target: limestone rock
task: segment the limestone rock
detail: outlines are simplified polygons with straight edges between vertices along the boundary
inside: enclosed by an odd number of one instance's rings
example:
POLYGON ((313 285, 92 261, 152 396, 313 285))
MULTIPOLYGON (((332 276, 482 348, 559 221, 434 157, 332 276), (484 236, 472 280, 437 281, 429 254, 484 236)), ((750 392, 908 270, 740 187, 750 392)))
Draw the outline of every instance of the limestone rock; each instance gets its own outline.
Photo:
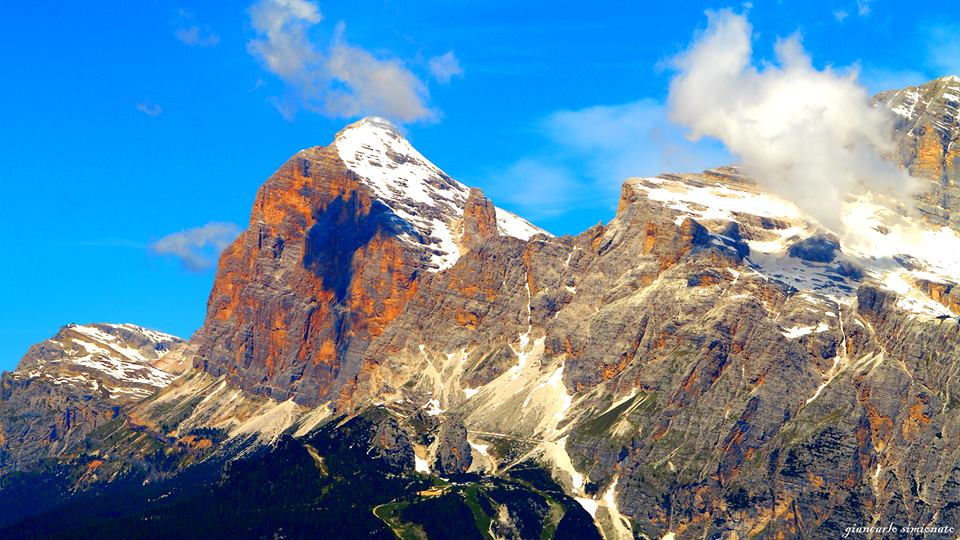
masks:
POLYGON ((123 407, 136 402, 167 386, 176 376, 151 365, 166 354, 177 354, 184 346, 184 341, 173 336, 129 324, 70 324, 60 329, 56 335, 31 347, 13 372, 3 374, 0 393, 0 471, 10 468, 17 469, 33 463, 46 456, 55 455, 80 442, 90 432, 119 415, 123 407))
POLYGON ((960 231, 960 151, 957 143, 960 138, 960 77, 946 76, 918 86, 884 92, 874 97, 875 103, 892 111, 897 145, 895 157, 911 174, 928 181, 918 196, 918 208, 931 222, 948 226, 960 231))

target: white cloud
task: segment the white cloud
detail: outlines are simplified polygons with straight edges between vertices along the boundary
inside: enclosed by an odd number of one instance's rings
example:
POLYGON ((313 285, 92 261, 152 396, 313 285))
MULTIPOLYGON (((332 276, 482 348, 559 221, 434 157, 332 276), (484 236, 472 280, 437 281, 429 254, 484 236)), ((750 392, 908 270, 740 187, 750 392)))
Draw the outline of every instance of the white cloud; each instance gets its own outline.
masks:
POLYGON ((248 42, 248 51, 262 61, 268 70, 285 80, 303 84, 309 76, 309 66, 317 62, 320 56, 307 36, 307 31, 323 19, 316 4, 302 0, 266 0, 253 5, 250 10, 251 23, 259 38, 248 42))
POLYGON ((155 117, 160 115, 163 111, 162 107, 157 104, 147 101, 142 102, 138 102, 135 106, 137 110, 149 116, 155 117))
POLYGON ((856 4, 858 15, 862 17, 868 16, 871 12, 871 5, 872 0, 857 0, 856 4))
POLYGON ((690 172, 721 164, 728 158, 707 145, 694 146, 684 139, 680 130, 668 123, 665 106, 654 100, 644 99, 625 104, 594 106, 576 110, 556 111, 542 123, 550 138, 588 163, 588 175, 595 184, 606 186, 609 192, 618 192, 623 180, 632 176, 646 176, 669 172, 690 172))
POLYGON ((225 222, 211 222, 202 226, 188 229, 168 235, 150 244, 150 249, 157 254, 174 256, 180 260, 184 267, 192 271, 200 271, 213 267, 220 252, 224 249, 240 234, 240 229, 236 224, 225 222))
POLYGON ((334 41, 325 64, 325 72, 338 84, 327 89, 323 104, 323 111, 332 116, 354 116, 371 113, 390 117, 403 122, 434 118, 436 113, 427 106, 426 99, 428 94, 426 86, 398 60, 379 60, 364 49, 348 44, 343 38, 343 24, 337 29, 334 41))
POLYGON ((906 196, 913 186, 911 178, 882 156, 893 149, 892 132, 889 116, 869 105, 867 91, 857 83, 856 72, 842 73, 814 68, 796 36, 778 41, 776 48, 777 63, 755 67, 752 58, 751 28, 746 18, 726 11, 708 12, 709 26, 675 62, 677 73, 670 85, 669 103, 671 119, 689 128, 694 139, 706 136, 720 140, 757 179, 773 191, 793 201, 828 227, 839 229, 842 198, 862 183, 871 189, 906 196))
MULTIPOLYGON (((248 51, 262 62, 265 68, 283 80, 296 94, 296 103, 306 109, 333 117, 351 117, 368 114, 382 115, 399 122, 434 119, 438 113, 428 106, 429 95, 425 84, 399 60, 378 58, 366 50, 348 43, 344 38, 344 25, 337 24, 331 44, 321 49, 311 40, 309 32, 324 19, 316 3, 305 0, 261 0, 250 9, 251 23, 258 36, 248 43, 248 51)), ((294 100, 282 99, 284 116, 290 119, 294 100)))
POLYGON ((454 54, 452 50, 444 54, 433 57, 428 62, 430 71, 434 78, 442 84, 448 84, 453 77, 462 77, 463 71, 458 59, 454 54))
POLYGON ((842 9, 838 9, 833 12, 834 19, 838 22, 842 22, 850 15, 847 11, 842 9))

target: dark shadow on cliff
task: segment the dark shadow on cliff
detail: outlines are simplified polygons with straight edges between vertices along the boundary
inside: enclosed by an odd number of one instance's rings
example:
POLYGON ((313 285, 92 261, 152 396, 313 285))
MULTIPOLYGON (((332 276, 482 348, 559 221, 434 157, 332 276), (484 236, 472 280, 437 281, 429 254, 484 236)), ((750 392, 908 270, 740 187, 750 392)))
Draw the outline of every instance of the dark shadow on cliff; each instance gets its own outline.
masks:
POLYGON ((315 223, 307 233, 303 258, 304 267, 322 279, 324 288, 333 292, 338 302, 343 300, 352 277, 352 259, 355 252, 370 242, 379 232, 391 236, 407 233, 415 237, 417 233, 410 225, 400 219, 383 203, 378 200, 373 201, 368 213, 363 212, 362 203, 356 193, 352 192, 348 198, 337 197, 324 209, 314 215, 315 223))

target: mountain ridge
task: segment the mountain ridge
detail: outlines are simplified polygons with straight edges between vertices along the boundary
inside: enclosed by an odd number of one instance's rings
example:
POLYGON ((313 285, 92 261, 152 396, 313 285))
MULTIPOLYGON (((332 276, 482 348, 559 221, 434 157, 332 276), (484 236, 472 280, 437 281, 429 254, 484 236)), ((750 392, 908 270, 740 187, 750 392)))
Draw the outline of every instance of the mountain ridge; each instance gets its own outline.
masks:
POLYGON ((171 353, 175 354, 184 348, 185 342, 178 337, 130 324, 110 324, 96 323, 87 325, 69 324, 63 327, 52 337, 31 347, 14 371, 2 374, 0 411, 0 470, 17 469, 46 455, 56 455, 82 440, 87 434, 119 414, 119 408, 138 402, 171 383, 177 374, 154 367, 158 360, 171 353))

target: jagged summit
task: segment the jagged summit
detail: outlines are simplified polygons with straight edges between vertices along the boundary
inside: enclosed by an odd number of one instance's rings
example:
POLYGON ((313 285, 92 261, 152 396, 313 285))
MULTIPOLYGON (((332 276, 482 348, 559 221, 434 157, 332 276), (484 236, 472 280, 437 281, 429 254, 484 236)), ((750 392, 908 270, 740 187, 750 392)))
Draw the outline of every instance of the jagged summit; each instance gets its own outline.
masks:
POLYGON ((848 304, 856 297, 858 285, 866 279, 875 279, 883 288, 900 294, 900 307, 920 317, 955 316, 949 307, 956 301, 929 293, 934 284, 951 284, 960 281, 960 236, 953 231, 932 226, 918 219, 896 213, 894 202, 875 194, 861 194, 846 200, 842 220, 844 226, 840 237, 828 231, 790 201, 765 191, 735 168, 727 167, 698 174, 666 174, 652 178, 633 178, 624 183, 623 207, 630 198, 646 199, 675 213, 674 221, 678 226, 686 219, 694 219, 723 241, 742 240, 748 268, 770 279, 779 281, 800 292, 832 302, 848 304))
MULTIPOLYGON (((333 144, 340 158, 375 194, 398 217, 414 227, 420 236, 405 235, 405 240, 429 244, 434 251, 432 258, 436 270, 442 270, 452 265, 461 255, 460 243, 454 231, 470 196, 470 188, 452 178, 417 151, 403 136, 395 125, 381 117, 367 117, 348 126, 338 133, 333 144)), ((499 234, 525 239, 537 234, 550 234, 502 208, 496 208, 497 227, 499 234)))

